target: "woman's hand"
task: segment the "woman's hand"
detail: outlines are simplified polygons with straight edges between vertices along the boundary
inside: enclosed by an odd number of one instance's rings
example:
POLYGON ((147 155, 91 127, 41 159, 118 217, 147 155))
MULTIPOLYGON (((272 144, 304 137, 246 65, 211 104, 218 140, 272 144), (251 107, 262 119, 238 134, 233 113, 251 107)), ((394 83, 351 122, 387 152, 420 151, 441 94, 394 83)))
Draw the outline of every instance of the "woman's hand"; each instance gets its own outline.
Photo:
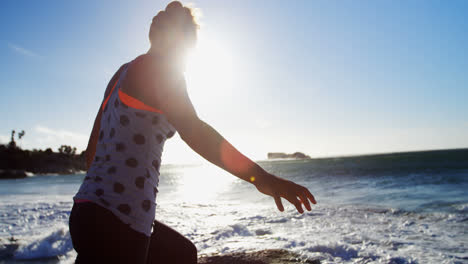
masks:
POLYGON ((272 196, 274 199, 279 211, 283 212, 284 208, 281 199, 281 197, 287 200, 296 207, 297 211, 302 214, 304 210, 301 205, 303 204, 308 211, 311 211, 311 207, 310 202, 316 204, 315 198, 308 189, 291 181, 266 173, 259 177, 251 179, 255 186, 261 193, 272 196))

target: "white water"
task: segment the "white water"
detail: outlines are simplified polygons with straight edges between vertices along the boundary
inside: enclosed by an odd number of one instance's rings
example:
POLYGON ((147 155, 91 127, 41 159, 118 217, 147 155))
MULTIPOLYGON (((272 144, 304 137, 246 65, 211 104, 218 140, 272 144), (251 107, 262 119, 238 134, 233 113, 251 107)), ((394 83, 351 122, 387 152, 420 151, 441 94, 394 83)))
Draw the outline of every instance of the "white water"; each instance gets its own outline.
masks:
MULTIPOLYGON (((163 170, 156 214, 156 218, 184 234, 196 244, 200 254, 278 248, 288 249, 309 257, 319 257, 323 263, 468 263, 468 202, 455 203, 452 210, 415 211, 398 209, 379 204, 375 201, 347 203, 342 195, 330 196, 331 191, 322 186, 335 184, 327 182, 304 181, 315 195, 319 203, 312 211, 301 215, 288 205, 284 213, 278 212, 272 199, 261 195, 251 186, 210 167, 168 167, 163 170)), ((40 176, 22 180, 14 180, 2 182, 0 198, 0 263, 18 263, 22 260, 38 259, 43 262, 50 257, 58 258, 60 263, 72 263, 76 254, 72 248, 67 224, 72 197, 84 175, 73 176, 40 176), (15 251, 7 247, 11 236, 18 240, 13 243, 19 246, 15 251), (13 254, 12 258, 4 257, 9 253, 13 254)), ((369 187, 343 182, 343 191, 354 193, 344 197, 356 200, 357 194, 376 191, 369 187)), ((374 197, 376 193, 369 193, 367 197, 374 197)))

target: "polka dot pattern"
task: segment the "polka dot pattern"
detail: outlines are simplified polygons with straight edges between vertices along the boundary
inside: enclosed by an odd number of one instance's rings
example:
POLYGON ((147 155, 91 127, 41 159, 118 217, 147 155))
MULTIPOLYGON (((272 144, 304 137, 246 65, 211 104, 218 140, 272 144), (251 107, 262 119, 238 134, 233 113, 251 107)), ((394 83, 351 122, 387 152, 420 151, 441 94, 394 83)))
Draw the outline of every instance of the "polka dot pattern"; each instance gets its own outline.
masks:
POLYGON ((173 137, 175 133, 175 131, 171 131, 166 135, 166 139, 167 137, 168 139, 173 137))
POLYGON ((144 189, 145 178, 140 176, 141 177, 137 177, 135 181, 135 183, 136 187, 140 189, 144 189))
POLYGON ((146 117, 146 114, 144 113, 139 112, 135 112, 135 114, 137 117, 144 118, 146 117))
POLYGON ((126 147, 124 143, 117 143, 116 146, 116 150, 117 152, 121 152, 125 151, 126 147))
POLYGON ((104 190, 102 189, 97 189, 95 192, 96 196, 102 196, 104 194, 104 190))
POLYGON ((126 190, 125 189, 124 185, 118 182, 115 182, 113 188, 114 192, 117 193, 121 194, 122 193, 126 190))
POLYGON ((127 115, 121 115, 120 118, 120 124, 125 127, 126 126, 128 126, 130 124, 130 120, 127 115))
POLYGON ((146 140, 144 136, 141 134, 135 134, 133 137, 133 139, 134 143, 138 145, 142 145, 144 144, 146 140))
POLYGON ((143 200, 145 201, 142 201, 141 205, 143 210, 146 212, 148 212, 151 207, 151 201, 147 200, 143 200))
POLYGON ((146 226, 151 226, 154 215, 154 201, 158 192, 157 185, 160 166, 160 157, 163 145, 165 140, 174 136, 175 132, 171 125, 163 115, 130 107, 120 100, 117 93, 119 89, 117 85, 108 102, 103 109, 103 121, 98 135, 99 145, 94 160, 95 170, 90 170, 84 179, 83 185, 85 188, 79 190, 83 196, 111 209, 123 220, 139 231, 147 233, 146 226))
POLYGON ((108 207, 110 206, 110 203, 106 200, 102 198, 98 198, 100 199, 98 201, 102 203, 104 205, 108 207))
POLYGON ((117 210, 118 210, 125 215, 129 215, 131 211, 131 207, 127 204, 120 204, 119 206, 118 204, 117 210))
POLYGON ((157 134, 156 137, 157 143, 160 144, 161 144, 163 140, 163 136, 161 134, 157 134))
POLYGON ((159 170, 159 167, 160 165, 158 160, 154 160, 152 163, 153 167, 157 170, 159 170))
POLYGON ((125 163, 128 167, 135 168, 138 166, 138 161, 134 158, 131 158, 127 159, 125 163))
POLYGON ((109 168, 108 167, 107 173, 110 174, 115 174, 117 170, 118 169, 114 166, 113 166, 109 168))

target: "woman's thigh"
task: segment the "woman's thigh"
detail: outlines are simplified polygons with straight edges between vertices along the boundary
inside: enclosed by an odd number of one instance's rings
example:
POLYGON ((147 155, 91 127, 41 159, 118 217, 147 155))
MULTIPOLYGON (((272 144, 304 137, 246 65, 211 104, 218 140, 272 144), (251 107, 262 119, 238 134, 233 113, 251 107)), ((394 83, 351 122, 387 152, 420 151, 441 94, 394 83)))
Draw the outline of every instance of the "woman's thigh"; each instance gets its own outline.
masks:
POLYGON ((147 264, 197 264, 197 250, 194 244, 188 239, 176 231, 162 223, 155 221, 154 230, 151 237, 148 254, 147 264))
POLYGON ((90 202, 75 204, 70 215, 70 232, 73 245, 78 254, 76 264, 83 263, 145 263, 149 241, 148 237, 132 229, 127 225, 122 222, 108 210, 90 202))

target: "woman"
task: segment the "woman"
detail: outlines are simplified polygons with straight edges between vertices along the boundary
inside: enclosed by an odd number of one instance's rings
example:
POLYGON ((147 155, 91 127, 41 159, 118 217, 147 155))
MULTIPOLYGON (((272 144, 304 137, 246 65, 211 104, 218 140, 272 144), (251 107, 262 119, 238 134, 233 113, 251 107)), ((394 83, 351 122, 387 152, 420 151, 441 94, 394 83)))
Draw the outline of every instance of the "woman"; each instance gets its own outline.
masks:
POLYGON ((196 247, 185 237, 154 219, 160 161, 164 142, 177 131, 182 139, 195 151, 207 160, 236 176, 253 184, 260 192, 273 197, 279 210, 284 211, 280 196, 294 204, 299 212, 303 213, 303 204, 307 210, 312 210, 309 201, 316 203, 313 196, 306 188, 268 173, 237 150, 209 125, 199 119, 187 94, 183 73, 184 60, 188 51, 195 45, 198 27, 190 9, 175 0, 153 18, 149 34, 151 47, 147 53, 122 66, 111 79, 95 121, 86 152, 88 173, 74 199, 74 204, 70 217, 70 229, 73 245, 78 254, 76 263, 197 263, 196 247))

